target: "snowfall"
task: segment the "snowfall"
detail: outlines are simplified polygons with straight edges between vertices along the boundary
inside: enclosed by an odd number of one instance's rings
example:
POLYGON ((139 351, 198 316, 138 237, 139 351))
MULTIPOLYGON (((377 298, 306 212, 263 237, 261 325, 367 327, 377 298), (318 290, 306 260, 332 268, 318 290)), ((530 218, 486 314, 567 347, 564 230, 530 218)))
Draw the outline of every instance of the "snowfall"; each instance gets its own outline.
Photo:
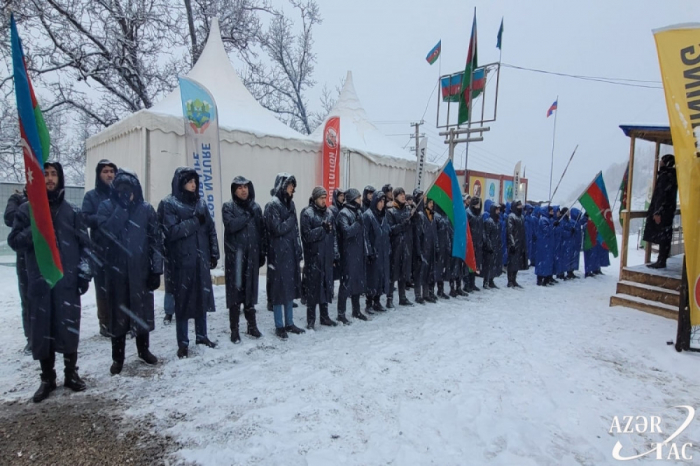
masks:
MULTIPOLYGON (((148 420, 158 434, 172 436, 181 446, 174 459, 204 465, 282 464, 287 465, 485 465, 523 465, 616 464, 611 451, 619 440, 624 457, 649 451, 651 442, 662 442, 681 425, 688 413, 674 407, 687 404, 700 409, 700 353, 678 353, 666 343, 675 339, 676 321, 634 310, 609 306, 609 298, 615 291, 619 262, 615 259, 603 276, 569 281, 552 287, 536 287, 533 270, 519 273, 524 290, 506 289, 503 276, 495 281, 502 288, 425 306, 402 307, 344 327, 321 327, 283 342, 275 337, 272 313, 265 310, 264 285, 261 289, 258 317, 263 339, 244 338, 240 345, 230 343, 224 286, 215 287, 217 312, 208 316, 209 336, 220 343, 216 350, 191 344, 189 359, 178 360, 174 325, 162 326, 163 292, 156 292, 157 329, 151 334, 151 349, 161 360, 154 369, 137 359, 134 340, 127 341, 127 358, 122 375, 110 376, 111 342, 99 336, 93 289, 83 297, 79 367, 89 391, 74 394, 61 386, 36 409, 46 409, 90 394, 119 399, 131 420, 148 420), (662 433, 619 433, 611 427, 615 416, 660 416, 662 433)), ((28 403, 39 382, 39 364, 21 351, 24 346, 13 256, 0 265, 0 326, 4 332, 0 348, 0 401, 28 403)), ((675 441, 690 444, 694 461, 659 461, 651 454, 630 464, 687 464, 700 461, 700 414, 675 441)), ((295 309, 295 323, 305 327, 305 306, 295 309)), ((630 264, 642 263, 642 251, 630 251, 630 264)))

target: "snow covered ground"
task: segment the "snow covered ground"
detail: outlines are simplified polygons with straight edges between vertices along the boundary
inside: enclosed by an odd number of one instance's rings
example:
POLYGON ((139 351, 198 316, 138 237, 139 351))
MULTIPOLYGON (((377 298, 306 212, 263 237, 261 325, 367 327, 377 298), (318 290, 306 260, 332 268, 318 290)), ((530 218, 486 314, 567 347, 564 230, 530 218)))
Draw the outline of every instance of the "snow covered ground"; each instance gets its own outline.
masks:
MULTIPOLYGON (((93 290, 84 297, 79 366, 90 390, 75 395, 60 388, 35 409, 46 409, 90 394, 120 401, 129 417, 150 422, 158 433, 174 436, 183 446, 178 457, 203 465, 260 464, 308 465, 457 464, 538 465, 615 464, 611 451, 619 439, 626 457, 649 450, 649 442, 662 441, 681 424, 685 414, 672 407, 685 404, 700 408, 700 355, 679 353, 665 343, 675 338, 676 322, 630 309, 607 307, 615 288, 619 263, 615 260, 604 276, 577 280, 546 288, 536 287, 532 270, 521 274, 524 290, 507 290, 502 277, 496 281, 502 289, 431 305, 397 309, 348 327, 322 328, 282 342, 273 336, 272 314, 259 305, 262 340, 244 338, 239 346, 229 342, 224 286, 216 287, 217 312, 209 317, 210 336, 220 342, 218 350, 191 346, 191 358, 179 361, 176 356, 175 327, 161 325, 163 293, 157 293, 157 327, 152 336, 151 350, 162 360, 154 369, 138 361, 133 340, 127 341, 127 360, 122 375, 110 377, 111 349, 109 340, 99 337, 93 290), (661 416, 663 434, 609 434, 614 416, 661 416)), ((0 265, 0 325, 4 331, 0 350, 0 400, 28 402, 39 382, 38 363, 22 353, 23 342, 14 268, 0 265)), ((694 445, 687 453, 700 461, 700 420, 695 420, 676 441, 694 445)), ((305 325, 305 308, 301 305, 295 313, 296 324, 305 325)), ((650 457, 630 462, 670 464, 650 457)), ((640 262, 640 254, 631 250, 632 261, 640 262)))

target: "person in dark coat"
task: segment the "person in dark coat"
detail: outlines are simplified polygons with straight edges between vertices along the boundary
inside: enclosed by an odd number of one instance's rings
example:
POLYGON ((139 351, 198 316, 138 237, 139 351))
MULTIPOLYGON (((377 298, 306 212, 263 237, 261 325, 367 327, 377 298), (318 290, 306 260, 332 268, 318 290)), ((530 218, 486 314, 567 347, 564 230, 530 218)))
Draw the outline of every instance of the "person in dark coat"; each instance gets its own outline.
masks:
POLYGON ((388 206, 392 203, 394 199, 393 192, 393 188, 391 184, 387 183, 382 187, 382 191, 385 195, 385 209, 386 211, 389 207, 388 206))
POLYGON ((299 229, 293 196, 296 188, 296 180, 294 176, 287 173, 279 173, 276 177, 275 186, 271 192, 273 196, 270 202, 266 205, 264 213, 265 226, 268 239, 267 262, 268 298, 273 306, 276 334, 280 339, 287 339, 287 332, 302 334, 304 330, 294 325, 293 318, 293 300, 301 297, 301 276, 300 263, 302 259, 302 247, 300 241, 299 229))
POLYGON ((413 238, 411 270, 411 284, 414 290, 414 301, 419 304, 425 304, 423 297, 423 289, 422 291, 423 282, 422 278, 424 257, 423 255, 425 235, 424 234, 424 223, 421 213, 425 206, 423 196, 423 191, 417 188, 413 190, 412 201, 408 203, 412 213, 411 218, 411 226, 413 230, 413 238))
POLYGON ((500 263, 500 253, 501 249, 500 236, 500 206, 490 200, 486 200, 484 207, 485 212, 482 215, 484 230, 484 245, 483 249, 484 253, 482 267, 483 289, 499 289, 494 281, 495 277, 499 276, 502 271, 502 267, 500 263))
POLYGON ((215 305, 210 270, 216 267, 220 257, 215 226, 204 200, 199 198, 199 177, 194 168, 188 167, 180 169, 177 194, 163 204, 163 231, 168 245, 167 250, 170 271, 172 275, 172 288, 174 293, 178 358, 188 358, 188 319, 195 319, 196 343, 214 348, 218 345, 207 337, 206 313, 215 311, 215 305))
POLYGON ((476 276, 483 268, 484 228, 482 214, 482 206, 480 197, 475 196, 470 199, 470 205, 467 209, 467 213, 468 225, 470 229, 473 246, 476 262, 477 271, 469 272, 468 279, 468 292, 481 291, 476 285, 476 276))
POLYGON ((394 308, 393 299, 394 283, 398 282, 399 305, 408 306, 414 305, 406 297, 406 285, 411 276, 413 241, 413 229, 411 223, 411 211, 407 203, 404 189, 397 186, 394 190, 394 204, 387 212, 387 219, 390 229, 391 255, 390 278, 391 284, 386 307, 390 309, 394 308))
POLYGON ((452 277, 450 260, 452 256, 451 224, 449 219, 442 209, 436 204, 434 210, 434 215, 437 232, 437 244, 438 252, 436 256, 435 269, 435 276, 437 287, 437 297, 443 299, 450 299, 450 297, 445 291, 444 285, 445 281, 451 282, 452 277))
POLYGON ((511 212, 511 202, 506 203, 501 205, 501 224, 502 246, 502 264, 504 268, 507 266, 508 260, 508 252, 507 229, 507 219, 511 212))
POLYGON ((316 318, 316 309, 318 305, 320 312, 320 324, 326 326, 337 326, 336 322, 329 318, 328 305, 332 302, 334 289, 333 270, 333 263, 339 260, 335 222, 331 209, 327 207, 327 192, 325 188, 319 186, 314 188, 307 207, 302 210, 300 217, 301 231, 304 259, 304 277, 307 284, 307 329, 314 329, 316 318))
POLYGON ((534 257, 535 251, 534 247, 534 243, 536 224, 536 220, 534 216, 534 208, 531 204, 526 204, 524 208, 525 216, 524 214, 524 219, 526 231, 527 247, 528 259, 529 267, 534 266, 535 261, 534 257))
POLYGON ((363 191, 361 211, 363 213, 369 209, 371 204, 372 199, 376 191, 375 187, 370 185, 366 185, 363 191))
POLYGON ((97 312, 101 336, 110 337, 108 332, 110 311, 106 296, 104 261, 104 249, 106 245, 105 235, 100 231, 97 220, 97 214, 100 204, 110 197, 111 184, 115 177, 118 168, 115 164, 105 158, 98 162, 96 169, 95 188, 85 193, 82 206, 82 212, 84 223, 88 227, 92 244, 92 252, 96 260, 92 267, 95 289, 97 312))
POLYGON ((553 218, 554 210, 551 205, 543 209, 538 224, 537 233, 536 262, 535 271, 537 278, 537 285, 541 286, 553 284, 551 276, 554 274, 554 255, 555 251, 553 238, 554 234, 553 218))
MULTIPOLYGON (((30 326, 29 317, 27 295, 26 297, 28 282, 24 252, 17 252, 15 265, 18 282, 23 329, 25 338, 27 342, 24 351, 27 354, 31 354, 30 335, 30 326)), ((4 221, 6 225, 11 228, 13 224, 16 213, 20 206, 27 201, 26 188, 22 191, 17 191, 9 197, 4 214, 4 221)))
MULTIPOLYGON (((337 222, 340 211, 343 207, 345 200, 345 190, 342 188, 336 188, 333 193, 333 199, 330 208, 334 221, 334 229, 336 236, 336 244, 338 235, 337 222)), ((340 276, 339 257, 338 260, 335 260, 333 266, 333 277, 334 281, 340 280, 340 276)))
POLYGON ((364 224, 362 220, 361 203, 361 196, 358 190, 351 188, 346 193, 346 201, 344 207, 340 212, 338 220, 339 239, 338 246, 340 257, 341 276, 338 303, 338 316, 337 320, 346 324, 348 323, 345 315, 347 298, 351 299, 353 317, 362 320, 367 320, 367 316, 360 311, 360 296, 365 292, 366 274, 365 265, 367 258, 367 249, 365 243, 364 224))
MULTIPOLYGON (((32 235, 29 202, 22 203, 15 214, 12 230, 8 237, 8 244, 14 251, 24 254, 27 273, 27 292, 32 358, 39 360, 41 367, 41 384, 33 398, 33 402, 41 402, 56 388, 55 353, 62 353, 64 360, 64 386, 74 391, 84 391, 87 385, 79 377, 77 363, 81 314, 81 296, 87 292, 91 280, 89 238, 80 210, 64 199, 64 176, 61 164, 57 162, 44 163, 44 178, 57 245, 64 276, 51 288, 40 271, 32 235)), ((33 183, 42 183, 39 173, 34 173, 33 183)))
POLYGON ((229 313, 231 340, 234 344, 240 343, 239 325, 241 305, 247 322, 247 334, 255 338, 262 336, 257 326, 255 305, 258 301, 259 269, 265 263, 265 230, 262 210, 255 200, 255 191, 253 182, 242 176, 236 176, 231 183, 231 192, 232 200, 225 203, 222 208, 222 215, 224 227, 226 302, 229 313))
POLYGON ((164 205, 174 199, 179 191, 179 173, 188 167, 179 167, 175 170, 171 184, 171 194, 167 195, 164 199, 160 201, 156 211, 163 244, 163 255, 164 273, 163 275, 165 292, 164 295, 164 315, 163 325, 170 325, 174 314, 175 304, 175 300, 174 296, 172 274, 170 270, 170 264, 168 250, 168 241, 163 230, 164 220, 164 205))
POLYGON ((369 304, 367 311, 383 312, 387 310, 380 304, 380 295, 389 295, 390 287, 390 228, 386 216, 386 194, 381 191, 374 195, 369 210, 363 213, 365 240, 368 248, 366 272, 366 294, 369 304))
POLYGON ((555 264, 557 277, 562 280, 568 280, 571 278, 568 273, 570 268, 572 251, 575 231, 575 222, 571 219, 569 209, 564 207, 559 210, 558 225, 554 228, 558 238, 558 247, 556 254, 555 264))
POLYGON ((648 209, 643 236, 644 241, 660 245, 656 262, 647 265, 651 268, 666 268, 666 262, 670 254, 671 244, 673 236, 673 221, 676 210, 678 188, 675 164, 675 157, 671 154, 667 154, 662 157, 651 201, 648 209))
POLYGON ((415 289, 416 293, 416 301, 423 305, 425 302, 436 303, 437 298, 434 292, 436 277, 435 266, 436 258, 439 253, 438 244, 437 226, 434 217, 434 200, 423 199, 420 204, 421 208, 414 217, 417 218, 417 231, 421 232, 415 235, 421 237, 420 248, 418 255, 421 259, 419 265, 420 269, 416 279, 415 289))
POLYGON ((513 203, 511 207, 511 212, 508 217, 507 226, 508 250, 508 263, 507 267, 508 275, 508 287, 521 288, 516 279, 518 271, 523 270, 527 270, 528 266, 526 236, 524 222, 522 216, 523 211, 522 202, 518 200, 513 203))
POLYGON ((103 256, 105 287, 109 316, 108 332, 111 336, 113 365, 109 368, 112 375, 119 374, 122 370, 125 357, 125 345, 127 333, 131 332, 135 335, 138 357, 148 364, 157 364, 157 359, 149 350, 149 333, 154 330, 154 291, 160 286, 160 276, 163 272, 162 249, 162 236, 156 213, 151 205, 144 201, 142 188, 136 175, 131 171, 120 169, 114 179, 110 198, 101 203, 97 215, 98 229, 104 234, 103 256))

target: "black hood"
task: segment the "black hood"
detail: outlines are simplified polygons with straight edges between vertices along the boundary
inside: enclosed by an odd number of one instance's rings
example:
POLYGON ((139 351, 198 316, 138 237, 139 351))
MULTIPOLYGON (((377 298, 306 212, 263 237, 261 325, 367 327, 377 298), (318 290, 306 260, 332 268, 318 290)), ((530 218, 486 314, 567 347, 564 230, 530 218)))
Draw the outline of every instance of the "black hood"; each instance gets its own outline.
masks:
POLYGON ((522 206, 522 202, 518 200, 514 202, 511 206, 511 212, 515 213, 515 215, 519 217, 522 215, 523 211, 522 206))
POLYGON ((110 186, 106 184, 101 181, 100 174, 102 170, 105 166, 109 166, 113 168, 115 172, 115 177, 118 168, 115 164, 107 159, 103 159, 98 162, 96 169, 95 190, 102 191, 108 193, 110 188, 110 186))
POLYGON ((333 192, 333 205, 339 210, 341 210, 343 206, 338 200, 338 196, 341 194, 345 195, 345 190, 341 188, 336 188, 333 192))
POLYGON ((177 179, 177 184, 174 195, 177 199, 184 203, 193 204, 199 199, 199 191, 200 183, 199 176, 194 168, 190 167, 182 167, 176 171, 177 179), (191 179, 195 179, 196 188, 194 193, 190 193, 184 189, 184 185, 191 179))
POLYGON ((490 217, 496 222, 498 223, 500 218, 500 212, 496 213, 496 209, 500 209, 500 205, 496 204, 497 203, 492 203, 490 206, 489 213, 490 217))
POLYGON ((370 193, 375 194, 376 190, 373 186, 369 185, 368 185, 364 188, 362 196, 362 202, 363 206, 367 207, 371 207, 370 206, 371 201, 367 198, 370 193))
POLYGON ((482 210, 481 199, 480 197, 476 196, 475 196, 471 198, 469 207, 473 214, 477 216, 481 215, 482 210))
POLYGON ((134 195, 133 204, 138 204, 143 202, 144 200, 142 187, 135 173, 127 169, 122 168, 117 171, 115 178, 112 183, 112 187, 115 191, 123 184, 128 184, 131 188, 134 195))
POLYGON ((271 191, 271 195, 276 197, 285 203, 287 203, 291 200, 286 193, 286 190, 289 184, 293 184, 295 188, 297 185, 294 175, 284 172, 282 172, 277 174, 275 181, 275 186, 271 191))
POLYGON ((187 167, 179 167, 175 170, 171 184, 171 194, 176 197, 179 192, 179 188, 178 184, 180 179, 180 174, 182 171, 187 169, 187 167))
POLYGON ((239 203, 244 203, 249 204, 255 201, 255 190, 252 181, 248 180, 244 176, 238 175, 233 180, 231 184, 231 189, 232 201, 239 203), (238 187, 243 185, 247 185, 249 192, 248 199, 245 201, 241 200, 235 196, 235 192, 238 187))
POLYGON ((56 189, 52 192, 47 191, 48 199, 51 204, 58 203, 62 201, 64 197, 65 187, 65 181, 64 172, 62 166, 59 162, 45 162, 44 165, 44 170, 51 166, 56 169, 59 178, 58 183, 56 189))
POLYGON ((375 215, 379 217, 384 217, 387 207, 387 203, 386 194, 380 190, 379 192, 375 192, 370 204, 370 208, 375 215), (384 208, 380 212, 377 208, 377 204, 382 200, 384 200, 384 208))

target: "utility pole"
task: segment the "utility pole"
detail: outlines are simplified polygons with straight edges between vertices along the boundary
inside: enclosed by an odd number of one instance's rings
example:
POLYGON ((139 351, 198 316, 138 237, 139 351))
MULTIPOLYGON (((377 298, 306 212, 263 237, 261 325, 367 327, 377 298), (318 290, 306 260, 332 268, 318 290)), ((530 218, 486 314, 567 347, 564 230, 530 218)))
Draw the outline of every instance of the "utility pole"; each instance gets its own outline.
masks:
MULTIPOLYGON (((462 143, 467 143, 467 148, 469 143, 470 142, 479 142, 483 141, 483 135, 476 137, 470 137, 474 133, 480 133, 490 131, 490 127, 484 127, 455 129, 454 127, 446 131, 438 133, 446 138, 444 142, 449 148, 449 158, 454 164, 454 149, 457 144, 462 143), (466 138, 459 138, 460 135, 466 135, 466 138)), ((466 180, 467 169, 465 165, 465 178, 466 180)), ((467 180, 465 181, 465 189, 466 187, 467 180)))
POLYGON ((414 135, 411 135, 411 138, 415 139, 415 150, 417 162, 420 159, 419 138, 426 135, 420 133, 420 126, 424 124, 424 119, 419 122, 413 122, 409 124, 414 128, 414 135))

